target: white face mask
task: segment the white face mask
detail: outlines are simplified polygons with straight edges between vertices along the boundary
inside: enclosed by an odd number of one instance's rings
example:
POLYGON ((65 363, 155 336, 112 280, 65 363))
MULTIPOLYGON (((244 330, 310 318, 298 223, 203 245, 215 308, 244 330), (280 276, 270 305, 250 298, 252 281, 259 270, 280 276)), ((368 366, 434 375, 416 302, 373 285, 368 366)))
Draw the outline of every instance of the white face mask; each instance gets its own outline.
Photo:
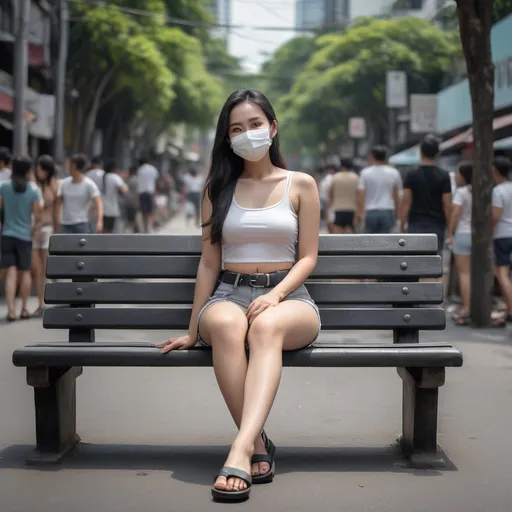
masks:
POLYGON ((255 162, 261 160, 266 154, 272 144, 272 140, 270 137, 270 131, 269 127, 264 129, 256 130, 251 130, 236 136, 231 139, 231 146, 234 153, 246 160, 255 162))

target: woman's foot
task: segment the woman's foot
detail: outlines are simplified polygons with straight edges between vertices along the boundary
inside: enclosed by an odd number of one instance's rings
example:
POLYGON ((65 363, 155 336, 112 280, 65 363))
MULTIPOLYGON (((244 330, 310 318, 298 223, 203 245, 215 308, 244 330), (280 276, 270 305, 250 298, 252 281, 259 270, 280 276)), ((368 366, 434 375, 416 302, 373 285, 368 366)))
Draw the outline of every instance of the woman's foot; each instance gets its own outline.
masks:
POLYGON ((31 316, 34 318, 39 318, 43 316, 44 309, 45 305, 41 306, 41 304, 32 314, 31 316))
MULTIPOLYGON (((240 449, 233 445, 223 467, 229 467, 239 469, 251 475, 251 469, 250 460, 254 450, 240 449)), ((214 484, 214 488, 223 491, 238 491, 247 489, 248 485, 245 481, 239 478, 235 478, 231 477, 227 479, 223 476, 218 476, 214 484)))
POLYGON ((23 308, 20 315, 20 319, 25 320, 27 320, 31 318, 31 316, 27 309, 23 308))
MULTIPOLYGON (((252 476, 264 475, 270 471, 270 464, 267 462, 261 462, 252 464, 251 471, 252 476)), ((256 440, 254 450, 254 455, 268 455, 267 450, 262 435, 259 435, 256 440)))

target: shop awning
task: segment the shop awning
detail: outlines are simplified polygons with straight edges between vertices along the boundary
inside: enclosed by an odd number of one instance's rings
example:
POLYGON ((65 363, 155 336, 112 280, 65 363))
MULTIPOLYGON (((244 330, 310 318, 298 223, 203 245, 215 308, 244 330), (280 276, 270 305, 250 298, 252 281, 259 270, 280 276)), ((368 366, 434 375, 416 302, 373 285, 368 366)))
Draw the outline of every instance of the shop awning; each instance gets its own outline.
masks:
POLYGON ((420 154, 419 145, 417 145, 412 147, 398 153, 390 157, 389 162, 391 165, 398 166, 412 166, 420 164, 420 154))
POLYGON ((512 150, 512 137, 507 138, 495 141, 494 145, 494 149, 497 150, 512 150))
MULTIPOLYGON (((456 149, 457 147, 462 146, 472 145, 474 141, 473 138, 473 132, 472 127, 464 132, 442 143, 440 147, 441 152, 445 152, 456 149)), ((512 128, 512 113, 504 116, 498 117, 493 120, 493 132, 498 132, 506 128, 512 128)))

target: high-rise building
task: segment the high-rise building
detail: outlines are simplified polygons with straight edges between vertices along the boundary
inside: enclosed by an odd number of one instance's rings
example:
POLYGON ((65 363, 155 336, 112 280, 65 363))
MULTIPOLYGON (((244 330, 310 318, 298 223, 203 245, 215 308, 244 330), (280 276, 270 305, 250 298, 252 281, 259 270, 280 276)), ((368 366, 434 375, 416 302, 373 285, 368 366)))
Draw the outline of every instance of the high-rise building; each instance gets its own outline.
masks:
POLYGON ((232 0, 209 0, 209 4, 207 1, 207 8, 212 15, 215 21, 219 25, 223 25, 223 27, 219 27, 214 30, 214 33, 220 37, 227 38, 229 34, 229 27, 231 20, 232 0))
POLYGON ((349 8, 350 0, 296 0, 296 27, 299 29, 313 29, 346 23, 349 18, 349 8))

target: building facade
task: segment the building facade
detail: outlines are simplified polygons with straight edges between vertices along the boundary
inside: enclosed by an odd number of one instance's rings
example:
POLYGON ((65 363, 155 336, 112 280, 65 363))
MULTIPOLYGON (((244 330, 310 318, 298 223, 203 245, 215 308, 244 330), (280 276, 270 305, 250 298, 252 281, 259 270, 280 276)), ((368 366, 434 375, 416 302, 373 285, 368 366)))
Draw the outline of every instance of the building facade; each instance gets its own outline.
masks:
POLYGON ((214 34, 220 37, 227 38, 229 34, 229 25, 231 24, 232 10, 232 0, 210 0, 207 4, 207 9, 211 14, 215 21, 215 23, 222 26, 215 29, 214 34))
POLYGON ((327 28, 334 25, 347 23, 349 19, 349 14, 350 0, 296 0, 296 25, 297 29, 312 29, 327 28))

